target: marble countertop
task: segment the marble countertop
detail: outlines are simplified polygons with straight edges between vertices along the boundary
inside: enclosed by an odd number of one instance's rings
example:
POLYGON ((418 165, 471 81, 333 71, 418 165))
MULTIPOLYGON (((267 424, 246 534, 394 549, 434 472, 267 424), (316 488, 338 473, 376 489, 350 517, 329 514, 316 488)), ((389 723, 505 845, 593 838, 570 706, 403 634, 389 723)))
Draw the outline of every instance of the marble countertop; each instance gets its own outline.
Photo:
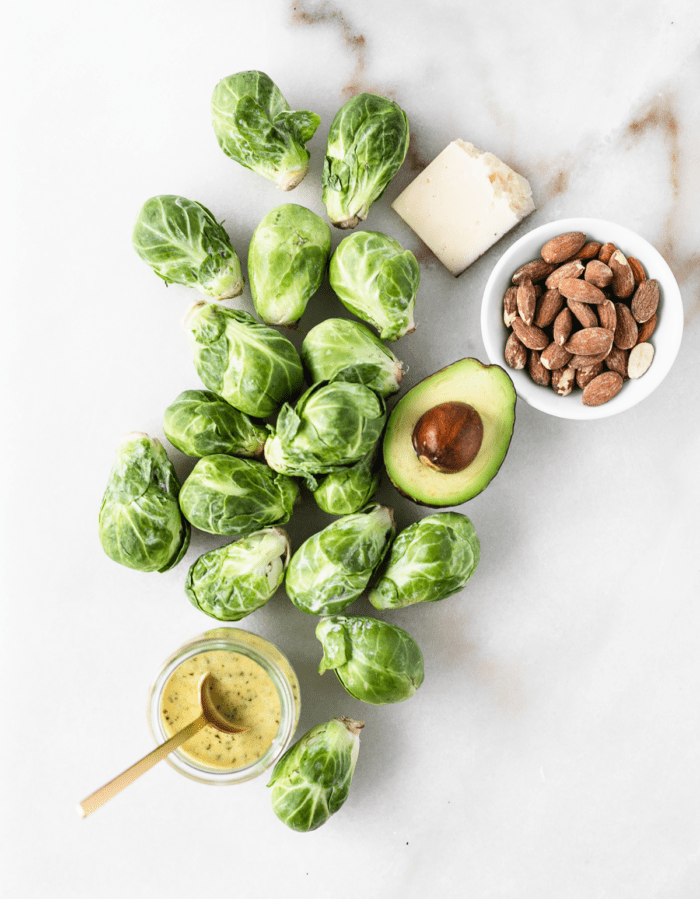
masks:
MULTIPOLYGON (((205 887, 249 897, 468 895, 480 899, 696 899, 700 885, 700 570, 698 566, 700 266, 700 11, 694 2, 590 1, 584 7, 545 0, 533 7, 502 0, 476 6, 451 0, 203 2, 43 3, 11 7, 3 65, 9 121, 1 151, 5 168, 4 260, 3 619, 0 627, 6 670, 2 779, 3 892, 9 899, 195 896, 205 887), (184 563, 163 575, 145 575, 117 566, 102 553, 96 535, 97 512, 117 441, 128 430, 162 436, 162 410, 184 389, 200 386, 179 324, 193 292, 162 285, 131 250, 130 231, 141 202, 157 193, 176 193, 199 200, 223 220, 243 259, 257 221, 280 202, 298 202, 324 215, 319 180, 328 126, 343 101, 364 90, 394 98, 409 114, 410 155, 364 226, 387 232, 414 252, 422 265, 415 331, 393 347, 409 367, 407 386, 462 356, 485 357, 479 326, 480 294, 499 255, 530 227, 574 214, 613 220, 641 233, 664 255, 681 286, 686 327, 679 355, 667 379, 644 403, 619 416, 587 423, 549 418, 519 401, 513 443, 501 471, 486 491, 459 509, 473 520, 483 547, 480 568, 462 593, 434 606, 417 606, 385 616, 414 635, 425 655, 426 682, 411 700, 394 706, 368 707, 348 697, 330 673, 319 678, 315 619, 299 614, 282 594, 242 623, 281 645, 299 674, 304 704, 298 733, 339 714, 365 719, 362 747, 348 803, 322 829, 304 836, 287 830, 272 814, 264 778, 222 790, 200 786, 161 764, 85 822, 75 815, 76 802, 152 748, 144 714, 148 687, 164 657, 213 622, 186 602, 182 587, 186 569, 212 542, 197 531, 184 563), (446 144, 458 136, 494 153, 530 180, 537 210, 455 281, 390 208, 391 201, 446 144), (209 97, 218 79, 245 68, 267 71, 294 107, 318 112, 323 122, 312 142, 310 175, 290 196, 223 157, 210 130, 209 97)), ((328 521, 308 498, 288 526, 295 545, 328 521)), ((346 314, 326 285, 310 305, 296 339, 325 316, 346 314)), ((379 493, 403 527, 426 514, 384 482, 379 493)), ((193 462, 172 451, 177 472, 184 478, 193 462)), ((371 612, 364 598, 351 611, 371 612)))

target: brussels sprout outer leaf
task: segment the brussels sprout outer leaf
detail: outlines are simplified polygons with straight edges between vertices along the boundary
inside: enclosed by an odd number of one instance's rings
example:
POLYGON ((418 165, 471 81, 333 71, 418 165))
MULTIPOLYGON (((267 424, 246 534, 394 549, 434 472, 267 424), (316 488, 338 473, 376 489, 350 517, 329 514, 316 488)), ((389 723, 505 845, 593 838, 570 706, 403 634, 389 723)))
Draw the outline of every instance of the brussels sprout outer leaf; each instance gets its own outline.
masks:
POLYGON ((323 477, 318 486, 313 492, 315 501, 322 510, 330 514, 345 515, 359 511, 368 503, 378 488, 381 476, 379 463, 378 442, 374 450, 358 462, 323 477))
POLYGON ((338 718, 314 727, 283 754, 275 766, 268 787, 272 788, 272 807, 277 817, 295 831, 306 832, 316 829, 326 822, 331 815, 338 811, 347 799, 359 752, 359 732, 365 723, 346 718, 338 718))
POLYGON ((334 669, 339 680, 348 693, 359 700, 372 704, 384 704, 402 701, 411 697, 424 681, 423 655, 414 639, 405 631, 383 621, 358 616, 350 617, 337 615, 321 620, 315 631, 324 649, 324 656, 319 668, 320 673, 329 668, 334 669))
POLYGON ((264 428, 252 422, 250 418, 210 391, 202 390, 188 390, 181 393, 165 411, 163 426, 166 437, 179 450, 185 454, 198 457, 222 453, 255 457, 261 455, 268 431, 264 428))

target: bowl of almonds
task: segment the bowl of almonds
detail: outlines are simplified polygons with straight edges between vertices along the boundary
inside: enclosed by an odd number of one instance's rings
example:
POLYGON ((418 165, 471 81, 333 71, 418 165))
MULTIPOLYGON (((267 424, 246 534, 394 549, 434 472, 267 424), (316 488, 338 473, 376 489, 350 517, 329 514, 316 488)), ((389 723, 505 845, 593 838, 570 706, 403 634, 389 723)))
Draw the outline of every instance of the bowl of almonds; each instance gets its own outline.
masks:
POLYGON ((539 226, 515 242, 498 261, 487 283, 482 304, 482 333, 489 361, 507 368, 519 396, 530 405, 553 416, 575 419, 603 418, 631 408, 651 393, 667 375, 678 353, 683 329, 683 309, 679 287, 666 261, 647 240, 621 225, 593 218, 571 218, 539 226))

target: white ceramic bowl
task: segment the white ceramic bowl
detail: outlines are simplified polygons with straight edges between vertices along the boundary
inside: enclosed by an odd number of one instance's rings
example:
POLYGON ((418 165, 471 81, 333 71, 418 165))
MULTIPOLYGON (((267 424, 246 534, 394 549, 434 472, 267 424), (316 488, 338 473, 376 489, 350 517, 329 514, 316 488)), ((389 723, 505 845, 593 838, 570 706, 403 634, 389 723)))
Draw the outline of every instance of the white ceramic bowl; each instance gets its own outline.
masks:
POLYGON ((608 417, 631 408, 648 396, 664 379, 677 356, 683 331, 683 308, 679 287, 667 263, 655 248, 642 237, 625 227, 615 223, 591 218, 569 218, 542 225, 527 233, 513 244, 498 261, 487 282, 482 302, 481 319, 482 336, 490 362, 503 366, 513 380, 518 396, 534 408, 558 417, 584 420, 608 417), (605 404, 593 407, 583 406, 580 388, 565 397, 558 396, 551 388, 534 384, 526 370, 513 370, 505 365, 504 350, 509 331, 503 323, 503 296, 511 281, 511 276, 522 264, 539 257, 542 246, 552 237, 571 231, 583 231, 589 240, 614 243, 625 255, 639 259, 649 278, 655 278, 660 284, 660 299, 657 325, 650 340, 656 350, 651 366, 641 378, 627 380, 618 394, 605 404))

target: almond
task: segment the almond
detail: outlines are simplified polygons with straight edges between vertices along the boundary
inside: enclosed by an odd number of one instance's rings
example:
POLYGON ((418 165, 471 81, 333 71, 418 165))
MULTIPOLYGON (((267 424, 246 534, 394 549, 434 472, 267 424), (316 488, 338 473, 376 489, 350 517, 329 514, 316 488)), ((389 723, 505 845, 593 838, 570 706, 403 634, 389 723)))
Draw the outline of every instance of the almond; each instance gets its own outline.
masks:
POLYGON ((603 263, 608 264, 610 259, 612 255, 616 249, 615 245, 611 243, 605 243, 601 248, 598 254, 598 257, 603 263))
POLYGON ((603 361, 607 356, 609 351, 598 354, 594 356, 584 355, 574 355, 568 364, 577 371, 586 369, 600 365, 599 371, 602 371, 603 367, 603 361))
POLYGON ((531 350, 529 354, 528 365, 528 371, 533 381, 540 386, 548 386, 550 382, 551 376, 550 371, 543 366, 540 361, 540 353, 536 350, 531 350))
POLYGON ((544 328, 550 326, 562 308, 563 302, 563 298, 558 289, 554 288, 543 293, 540 299, 538 299, 534 322, 537 327, 544 328))
POLYGON ((628 363, 628 374, 631 379, 636 379, 642 376, 648 369, 652 362, 654 354, 654 347, 648 342, 638 344, 630 351, 628 363))
POLYGON ((659 301, 659 285, 656 279, 642 281, 637 288, 631 301, 631 312, 636 321, 640 323, 644 323, 656 313, 659 301))
POLYGON ((563 368, 568 363, 573 355, 556 342, 552 342, 542 352, 540 356, 540 362, 548 370, 552 371, 563 368))
POLYGON ((620 298, 627 298, 631 296, 634 290, 635 282, 632 270, 624 254, 618 248, 612 255, 608 263, 613 275, 611 287, 614 294, 620 298))
POLYGON ((615 306, 617 321, 614 333, 614 342, 617 347, 621 349, 631 349, 637 343, 638 331, 638 326, 629 308, 626 304, 616 301, 615 306))
POLYGON ((601 248, 601 244, 595 241, 591 241, 586 243, 578 254, 578 258, 582 260, 589 260, 595 258, 598 254, 601 248))
POLYGON ((516 370, 521 370, 525 368, 527 361, 527 349, 515 333, 511 333, 506 343, 505 352, 505 360, 508 366, 516 370))
POLYGON ((533 324, 536 305, 536 294, 531 280, 527 278, 523 278, 519 283, 517 287, 516 301, 518 312, 525 324, 529 326, 533 324))
POLYGON ((608 369, 619 373, 624 378, 628 377, 628 359, 629 351, 613 346, 610 352, 603 362, 608 369))
POLYGON ((526 325, 519 316, 516 316, 512 323, 513 330, 524 345, 531 350, 541 350, 546 348, 549 344, 550 340, 546 333, 541 329, 533 325, 526 325))
POLYGON ((632 270, 636 285, 646 280, 646 273, 640 261, 634 257, 628 257, 627 260, 632 270))
POLYGON ((614 331, 616 327, 617 319, 617 314, 613 302, 607 299, 605 302, 597 305, 596 310, 601 327, 614 331))
POLYGON ((584 279, 589 282, 600 288, 604 288, 611 284, 613 277, 612 270, 604 263, 597 259, 593 259, 586 264, 584 275, 584 279))
POLYGON ((575 369, 574 368, 577 387, 583 388, 603 371, 604 365, 603 361, 599 361, 592 365, 575 369))
POLYGON ((513 320, 518 315, 517 304, 517 287, 509 287, 505 292, 503 304, 504 306, 504 314, 503 316, 505 325, 509 328, 512 326, 513 320))
POLYGON ((530 280, 534 283, 545 278, 555 269, 556 265, 545 262, 543 259, 539 258, 526 263, 516 270, 511 279, 514 285, 518 285, 520 281, 526 278, 530 280))
POLYGON ((613 344, 613 332, 599 327, 592 327, 590 328, 585 328, 572 334, 564 345, 564 348, 574 355, 594 356, 603 353, 607 354, 610 350, 613 344))
POLYGON ((638 331, 638 343, 645 342, 649 340, 655 329, 657 322, 657 315, 655 314, 645 322, 640 325, 638 331))
POLYGON ((582 303, 572 299, 567 299, 567 305, 580 324, 585 328, 597 327, 599 323, 598 317, 590 304, 582 303))
POLYGON ((609 371, 600 374, 592 379, 584 388, 582 398, 583 404, 587 406, 599 406, 609 401, 618 393, 622 386, 623 382, 622 376, 618 372, 609 371))
POLYGON ((553 328, 553 337, 555 342, 561 346, 565 344, 571 333, 573 326, 573 319, 571 311, 567 306, 559 312, 554 321, 553 328))
POLYGON ((546 279, 545 284, 547 289, 557 288, 560 282, 565 278, 578 278, 584 271, 584 266, 580 259, 575 259, 555 269, 546 279))
POLYGON ((551 385, 555 392, 560 396, 566 396, 571 393, 575 383, 576 373, 574 369, 567 365, 567 366, 552 371, 551 376, 551 385))
POLYGON ((603 292, 596 286, 588 282, 578 278, 563 278, 557 287, 563 295, 568 299, 572 299, 582 302, 597 304, 604 302, 606 298, 603 292))
POLYGON ((558 263, 563 262, 577 254, 582 248, 586 242, 586 235, 580 232, 568 232, 551 239, 542 248, 541 255, 544 260, 549 263, 558 263))

